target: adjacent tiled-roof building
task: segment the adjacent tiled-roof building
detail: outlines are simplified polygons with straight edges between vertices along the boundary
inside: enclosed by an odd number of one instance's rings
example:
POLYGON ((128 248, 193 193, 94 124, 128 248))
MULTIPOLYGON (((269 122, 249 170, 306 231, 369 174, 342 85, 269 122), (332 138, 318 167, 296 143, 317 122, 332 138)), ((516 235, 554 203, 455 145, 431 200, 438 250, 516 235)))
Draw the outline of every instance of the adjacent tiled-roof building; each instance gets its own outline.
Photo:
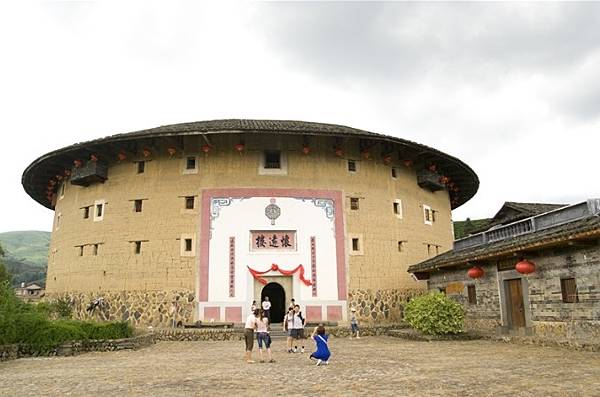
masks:
POLYGON ((543 208, 550 210, 518 221, 491 228, 456 241, 452 250, 409 267, 409 271, 419 279, 427 281, 429 290, 440 290, 464 304, 467 314, 467 328, 505 333, 523 333, 533 335, 537 338, 563 339, 586 343, 597 339, 600 333, 600 199, 593 199, 570 206, 544 205, 536 204, 534 208, 529 205, 506 203, 502 209, 521 207, 525 210, 534 211, 543 208))

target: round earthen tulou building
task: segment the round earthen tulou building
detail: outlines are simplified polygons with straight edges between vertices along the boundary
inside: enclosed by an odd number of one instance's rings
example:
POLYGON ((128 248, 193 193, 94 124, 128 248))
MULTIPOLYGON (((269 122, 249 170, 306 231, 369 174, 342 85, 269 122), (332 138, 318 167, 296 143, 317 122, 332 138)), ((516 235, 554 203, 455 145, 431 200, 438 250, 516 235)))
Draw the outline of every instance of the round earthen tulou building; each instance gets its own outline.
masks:
POLYGON ((308 122, 263 120, 218 120, 169 125, 75 144, 41 156, 26 169, 21 180, 27 193, 41 205, 56 211, 48 260, 47 296, 71 298, 77 316, 131 321, 135 325, 170 325, 172 320, 186 324, 196 320, 239 323, 249 313, 252 301, 269 296, 272 303, 272 321, 279 322, 293 297, 311 321, 346 321, 350 307, 355 307, 362 321, 381 323, 397 321, 401 315, 401 304, 412 294, 427 287, 407 273, 407 267, 452 248, 453 236, 451 210, 465 203, 477 192, 479 181, 472 169, 456 158, 429 147, 406 140, 338 125, 308 122))

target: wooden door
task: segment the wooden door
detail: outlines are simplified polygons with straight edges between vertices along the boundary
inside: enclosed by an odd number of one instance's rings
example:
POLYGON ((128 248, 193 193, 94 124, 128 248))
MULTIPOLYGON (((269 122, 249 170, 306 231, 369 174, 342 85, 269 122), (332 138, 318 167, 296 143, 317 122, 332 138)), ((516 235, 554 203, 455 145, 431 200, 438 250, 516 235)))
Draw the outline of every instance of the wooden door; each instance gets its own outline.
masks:
POLYGON ((509 280, 505 280, 505 289, 507 301, 508 317, 510 328, 526 327, 525 319, 524 306, 522 290, 522 283, 521 279, 511 279, 509 280))

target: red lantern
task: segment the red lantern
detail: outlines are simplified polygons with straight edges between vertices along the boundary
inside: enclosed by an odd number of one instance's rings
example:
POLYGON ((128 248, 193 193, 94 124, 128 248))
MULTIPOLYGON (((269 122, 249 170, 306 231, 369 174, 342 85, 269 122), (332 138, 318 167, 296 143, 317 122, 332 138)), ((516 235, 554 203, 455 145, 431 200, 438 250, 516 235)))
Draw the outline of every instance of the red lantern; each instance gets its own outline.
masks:
POLYGON ((118 156, 118 160, 121 161, 125 160, 127 157, 126 153, 122 151, 120 152, 119 152, 117 156, 118 156))
POLYGON ((90 156, 90 160, 94 162, 98 161, 98 156, 94 154, 93 154, 91 155, 90 156))
POLYGON ((207 144, 206 144, 202 146, 201 150, 206 154, 208 154, 210 151, 212 147, 211 145, 207 144))
POLYGON ((74 162, 73 162, 76 168, 80 168, 82 166, 83 162, 80 160, 74 160, 74 162))
POLYGON ((177 151, 175 147, 169 147, 168 146, 167 151, 170 157, 174 155, 177 151))
POLYGON ((388 165, 391 164, 392 160, 392 156, 391 155, 387 155, 383 157, 383 160, 384 164, 388 165))
POLYGON ((56 185, 56 181, 52 179, 53 180, 49 180, 49 186, 53 186, 56 185))
POLYGON ((336 148, 335 151, 335 155, 338 157, 343 157, 344 153, 342 149, 340 148, 336 148))
POLYGON ((449 178, 445 176, 443 176, 439 178, 440 183, 445 184, 447 184, 449 182, 449 178))
POLYGON ((67 177, 71 175, 71 171, 69 170, 64 170, 64 175, 67 177))
POLYGON ((308 155, 310 152, 310 147, 306 146, 304 146, 302 150, 302 152, 306 155, 308 155))
POLYGON ((403 160, 403 164, 407 167, 413 166, 411 165, 413 164, 412 160, 405 159, 407 160, 403 160))
POLYGON ((273 263, 271 266, 271 270, 276 271, 278 271, 279 267, 278 269, 278 265, 273 263))
POLYGON ((438 167, 434 164, 432 164, 427 168, 432 172, 436 172, 437 168, 438 167))
POLYGON ((151 150, 149 148, 145 148, 142 150, 143 156, 147 158, 148 157, 152 154, 151 150))
POLYGON ((364 159, 368 160, 369 158, 370 160, 370 155, 371 155, 369 150, 368 149, 364 149, 361 153, 364 159))
POLYGON ((481 267, 477 266, 474 266, 468 270, 467 275, 471 278, 475 279, 480 278, 484 276, 484 271, 481 267))
POLYGON ((515 270, 520 273, 523 274, 529 274, 534 272, 535 270, 535 264, 525 259, 523 259, 515 265, 515 270))
POLYGON ((243 143, 239 143, 234 146, 235 150, 239 152, 241 154, 242 150, 243 152, 245 148, 245 146, 243 143))

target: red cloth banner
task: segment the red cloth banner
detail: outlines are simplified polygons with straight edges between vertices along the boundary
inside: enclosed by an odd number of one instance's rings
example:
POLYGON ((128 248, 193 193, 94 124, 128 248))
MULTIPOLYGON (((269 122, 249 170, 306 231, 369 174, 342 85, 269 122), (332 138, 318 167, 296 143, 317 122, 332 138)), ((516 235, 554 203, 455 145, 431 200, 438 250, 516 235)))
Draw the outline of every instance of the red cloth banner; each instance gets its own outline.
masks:
POLYGON ((267 273, 270 271, 277 271, 283 275, 290 276, 299 271, 299 277, 302 282, 307 286, 311 286, 312 282, 304 277, 304 268, 301 264, 292 270, 284 270, 280 268, 277 264, 272 264, 268 270, 264 271, 258 271, 251 268, 247 266, 250 272, 255 279, 262 284, 267 284, 267 281, 260 276, 267 273))

